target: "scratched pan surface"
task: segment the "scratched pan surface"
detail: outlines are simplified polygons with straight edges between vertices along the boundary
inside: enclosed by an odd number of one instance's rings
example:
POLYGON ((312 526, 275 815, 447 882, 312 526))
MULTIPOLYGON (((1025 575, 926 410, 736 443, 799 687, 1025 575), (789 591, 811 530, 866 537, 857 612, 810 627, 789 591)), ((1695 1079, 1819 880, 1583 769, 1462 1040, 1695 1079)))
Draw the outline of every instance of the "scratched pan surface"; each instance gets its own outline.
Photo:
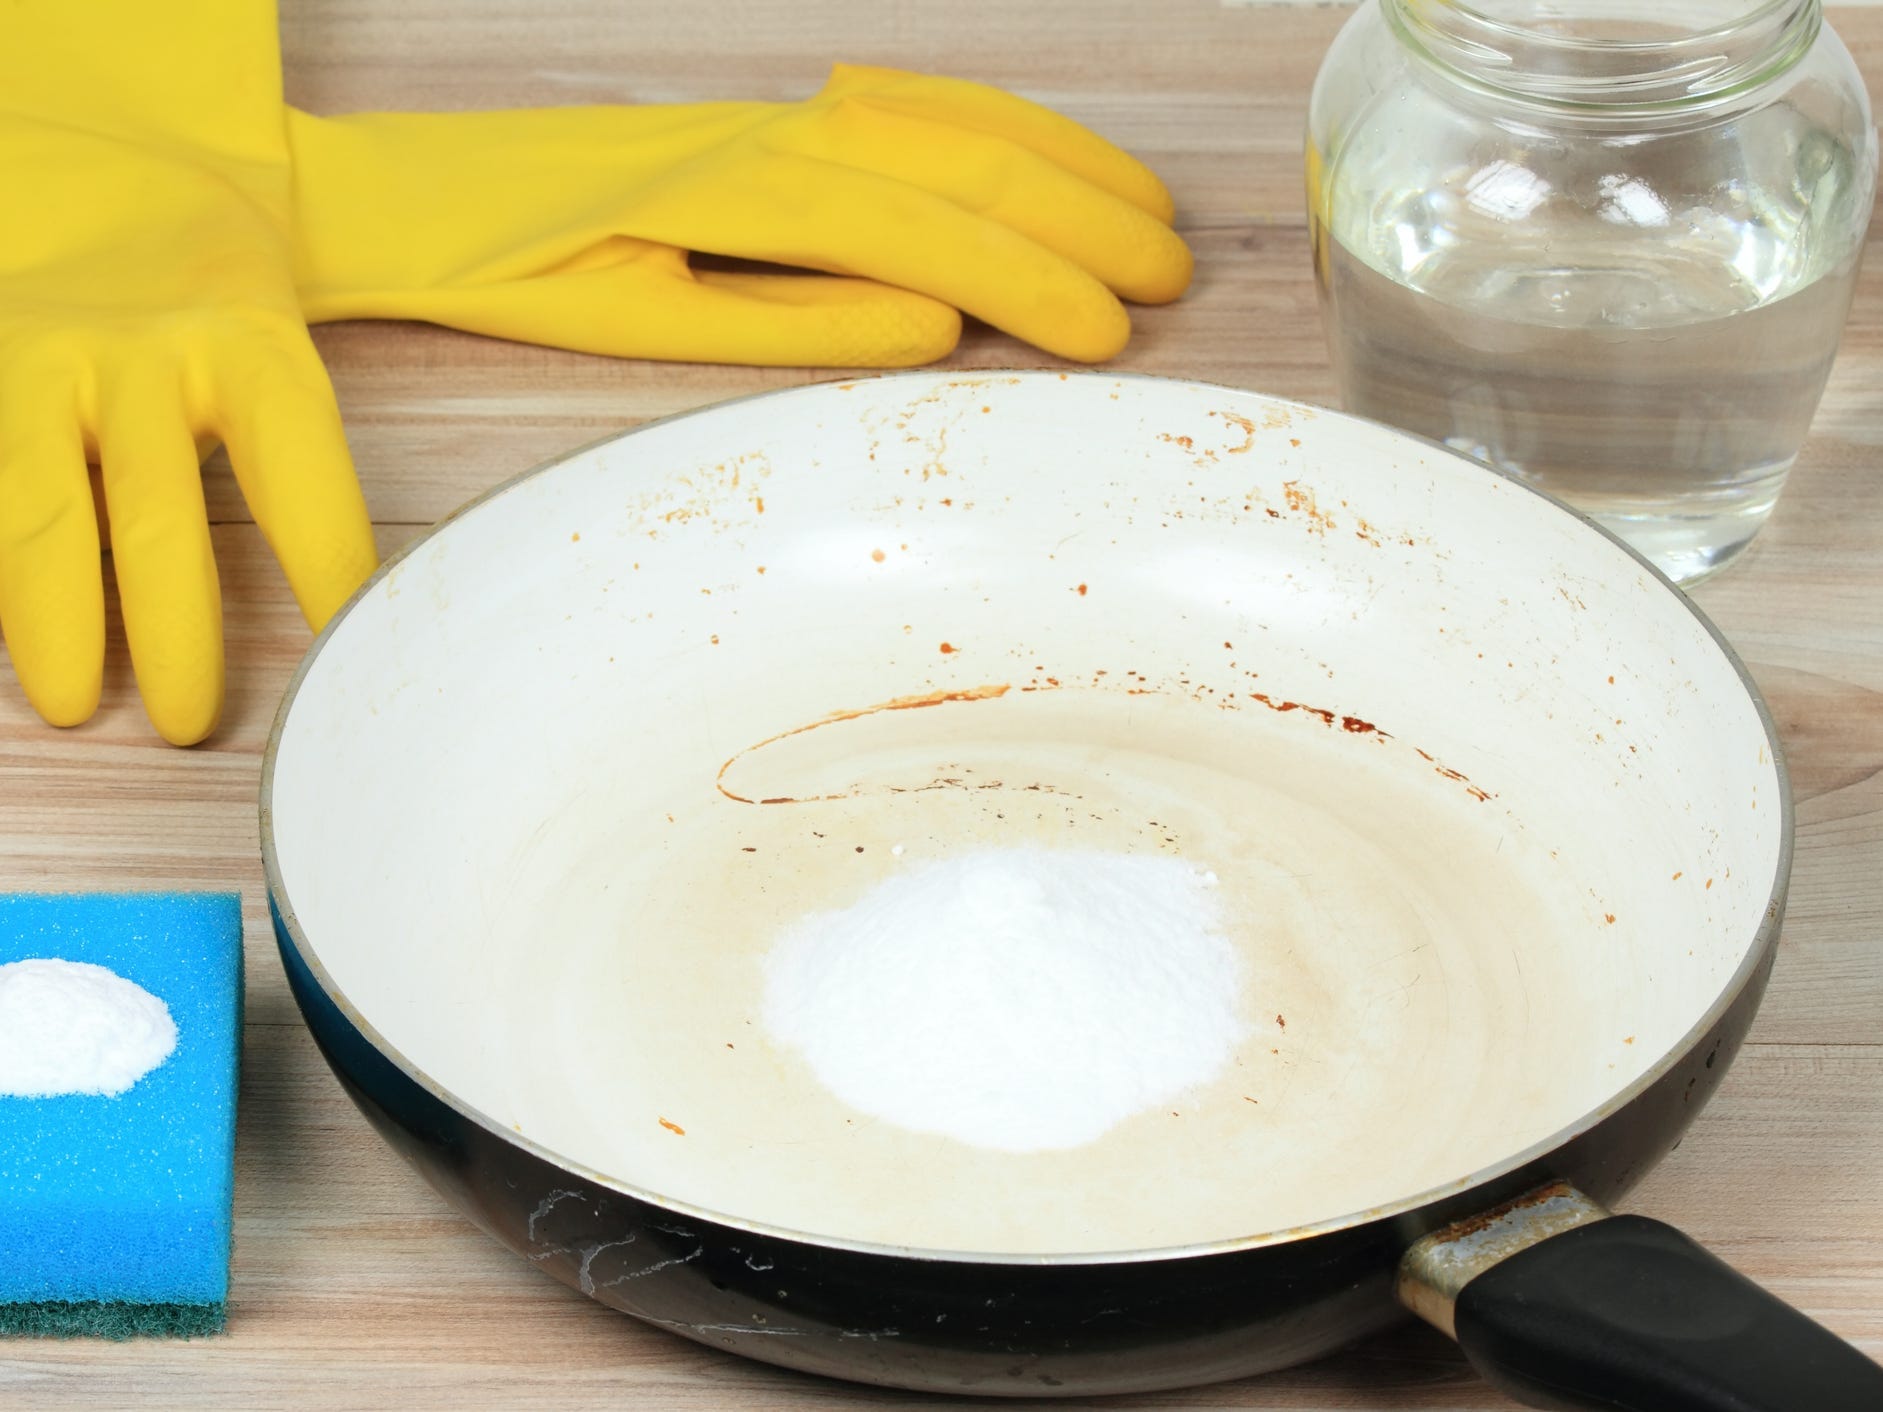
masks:
POLYGON ((329 628, 283 707, 264 788, 264 843, 290 978, 329 1059, 389 1136, 488 1229, 569 1282, 623 1309, 759 1357, 886 1382, 1027 1392, 1125 1390, 1251 1371, 1317 1352, 1389 1317, 1390 1248, 1459 1206, 1556 1174, 1612 1197, 1660 1155, 1724 1070, 1695 1046, 1732 1051, 1763 985, 1789 861, 1789 805, 1765 714, 1738 665, 1682 597, 1618 544, 1547 500, 1433 446, 1363 422, 1235 390, 1147 379, 1040 373, 962 379, 920 374, 798 389, 682 416, 580 452, 498 490, 414 546, 329 628), (1178 856, 1216 872, 1243 966, 1244 1042, 1218 1079, 1075 1150, 1014 1154, 899 1129, 846 1108, 761 1026, 762 956, 785 924, 852 901, 900 869, 976 846, 1024 843, 1178 856), (945 1320, 983 1295, 1032 1310, 955 1333, 945 1320), (1256 1278, 1295 1280, 1288 1301, 1218 1297, 1256 1278), (844 1305, 898 1289, 897 1324, 844 1305), (1172 1292, 1211 1289, 1208 1318, 1172 1292))

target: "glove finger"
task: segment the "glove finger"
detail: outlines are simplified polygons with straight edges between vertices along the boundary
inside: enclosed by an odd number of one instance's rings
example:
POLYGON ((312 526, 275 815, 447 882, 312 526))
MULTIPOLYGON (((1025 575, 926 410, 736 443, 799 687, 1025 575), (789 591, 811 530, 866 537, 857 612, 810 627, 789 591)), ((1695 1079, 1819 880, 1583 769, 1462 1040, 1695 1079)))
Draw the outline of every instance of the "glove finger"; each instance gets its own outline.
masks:
POLYGON ((1129 316, 1113 294, 1087 271, 1017 231, 972 214, 928 190, 869 172, 789 153, 765 153, 716 168, 711 205, 704 207, 686 172, 645 191, 629 217, 634 230, 650 239, 683 248, 858 276, 926 294, 1050 352, 1083 362, 1103 361, 1120 351, 1130 336, 1129 316))
POLYGON ((675 310, 675 331, 694 321, 723 317, 730 326, 746 321, 766 345, 748 351, 769 353, 770 357, 729 359, 818 367, 908 367, 936 361, 955 350, 961 330, 961 316, 955 308, 919 293, 866 280, 828 276, 694 271, 675 310))
POLYGON ((970 81, 881 68, 837 64, 821 96, 867 96, 873 105, 1005 138, 1135 206, 1168 225, 1175 207, 1166 186, 1144 163, 1065 115, 1000 89, 970 81))
POLYGON ((1121 297, 1143 303, 1166 303, 1180 296, 1190 281, 1194 261, 1186 244, 1169 226, 1136 206, 1012 140, 885 108, 869 97, 857 97, 819 111, 791 131, 789 141, 795 152, 912 183, 942 196, 958 206, 1016 230, 1088 271, 1121 297))
POLYGON ((180 386, 166 371, 140 370, 109 382, 103 389, 98 438, 104 492, 112 528, 112 551, 127 641, 145 710, 160 735, 173 745, 192 745, 210 735, 218 721, 225 697, 221 599, 194 436, 186 420, 180 386))
POLYGON ((213 371, 221 412, 216 421, 244 498, 310 626, 318 632, 378 565, 372 527, 349 452, 330 381, 310 341, 286 349, 272 341, 244 356, 237 352, 213 371))
POLYGON ((59 726, 79 725, 95 712, 101 695, 105 645, 105 621, 99 538, 83 446, 76 378, 34 369, 0 369, 0 629, 25 695, 44 720, 59 726))
POLYGON ((400 291, 381 312, 385 315, 421 319, 491 336, 617 357, 775 366, 910 367, 946 356, 958 342, 961 318, 954 308, 914 292, 850 278, 689 271, 684 252, 665 247, 645 247, 648 256, 491 285, 400 291))

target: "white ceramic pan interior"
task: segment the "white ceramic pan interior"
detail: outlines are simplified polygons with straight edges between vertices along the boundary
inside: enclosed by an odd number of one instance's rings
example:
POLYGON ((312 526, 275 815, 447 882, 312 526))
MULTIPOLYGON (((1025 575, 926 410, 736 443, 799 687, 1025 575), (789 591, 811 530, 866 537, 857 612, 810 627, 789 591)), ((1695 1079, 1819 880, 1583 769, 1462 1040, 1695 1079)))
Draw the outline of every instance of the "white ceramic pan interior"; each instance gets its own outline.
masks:
POLYGON ((1164 381, 1042 374, 968 378, 918 375, 807 388, 679 417, 584 451, 499 490, 414 547, 337 621, 287 705, 269 796, 280 895, 330 983, 387 1051, 483 1121, 601 1178, 681 1207, 836 1241, 958 1252, 1060 1255, 1227 1243, 1402 1204, 1513 1159, 1611 1103, 1682 1041, 1748 963, 1784 851, 1783 789, 1759 706, 1734 662, 1680 596, 1616 543, 1546 500, 1434 447, 1372 425, 1243 392, 1164 381), (1216 872, 1240 958, 1244 1040, 1215 1080, 1072 1149, 1017 1154, 869 1120, 837 1099, 761 1023, 762 960, 783 927, 846 904, 899 870, 973 847, 1022 844, 1179 856, 1216 872))

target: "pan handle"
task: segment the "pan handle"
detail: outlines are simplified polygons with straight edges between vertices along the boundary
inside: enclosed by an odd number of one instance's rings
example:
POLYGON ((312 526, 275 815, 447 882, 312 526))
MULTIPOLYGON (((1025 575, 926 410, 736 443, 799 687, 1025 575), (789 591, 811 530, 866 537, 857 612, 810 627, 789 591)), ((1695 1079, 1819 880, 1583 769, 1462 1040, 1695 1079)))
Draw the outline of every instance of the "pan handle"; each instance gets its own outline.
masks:
POLYGON ((1399 1266, 1400 1301, 1456 1339, 1471 1363, 1492 1384, 1527 1407, 1631 1412, 1874 1412, 1883 1407, 1883 1368, 1820 1325, 1758 1287, 1675 1228, 1643 1216, 1614 1216, 1566 1184, 1553 1184, 1484 1215, 1428 1235, 1409 1250, 1399 1266))

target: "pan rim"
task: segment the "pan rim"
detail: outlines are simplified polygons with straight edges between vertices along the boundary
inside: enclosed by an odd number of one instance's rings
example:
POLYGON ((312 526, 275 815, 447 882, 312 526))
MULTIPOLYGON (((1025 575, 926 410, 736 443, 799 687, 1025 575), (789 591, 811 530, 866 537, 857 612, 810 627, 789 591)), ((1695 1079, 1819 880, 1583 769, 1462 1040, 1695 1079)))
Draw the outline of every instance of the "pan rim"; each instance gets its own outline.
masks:
POLYGON ((587 1183, 670 1213, 763 1238, 863 1255, 951 1264, 1021 1267, 1088 1266, 1151 1263, 1231 1254, 1337 1234, 1448 1202, 1523 1169, 1576 1141, 1653 1088, 1702 1043, 1758 975, 1778 940, 1795 852, 1795 809, 1789 773, 1773 716, 1743 660, 1706 613, 1653 563, 1607 528, 1554 496, 1434 440, 1369 418, 1227 384, 1160 374, 1038 368, 924 369, 829 378, 730 397, 652 419, 582 444, 501 481, 456 508, 387 557, 319 632, 298 664, 278 705, 265 747, 259 796, 260 838, 266 888, 283 937, 327 999, 374 1050, 411 1082, 497 1140, 587 1183), (462 517, 567 462, 657 427, 754 401, 804 395, 861 383, 970 383, 1012 379, 1063 381, 1068 379, 1159 384, 1264 399, 1277 406, 1373 427, 1536 496, 1624 550, 1687 609, 1732 669, 1758 717, 1776 776, 1781 819, 1776 864, 1760 922, 1737 968, 1694 1024, 1631 1082, 1563 1127, 1520 1150, 1453 1180, 1367 1208, 1275 1230, 1174 1246, 1048 1253, 983 1252, 901 1245, 834 1236, 746 1218, 682 1200, 584 1165, 511 1128, 458 1097, 387 1041, 335 984, 299 921, 282 876, 274 826, 274 789, 277 758, 290 714, 313 664, 358 604, 399 564, 462 517))

